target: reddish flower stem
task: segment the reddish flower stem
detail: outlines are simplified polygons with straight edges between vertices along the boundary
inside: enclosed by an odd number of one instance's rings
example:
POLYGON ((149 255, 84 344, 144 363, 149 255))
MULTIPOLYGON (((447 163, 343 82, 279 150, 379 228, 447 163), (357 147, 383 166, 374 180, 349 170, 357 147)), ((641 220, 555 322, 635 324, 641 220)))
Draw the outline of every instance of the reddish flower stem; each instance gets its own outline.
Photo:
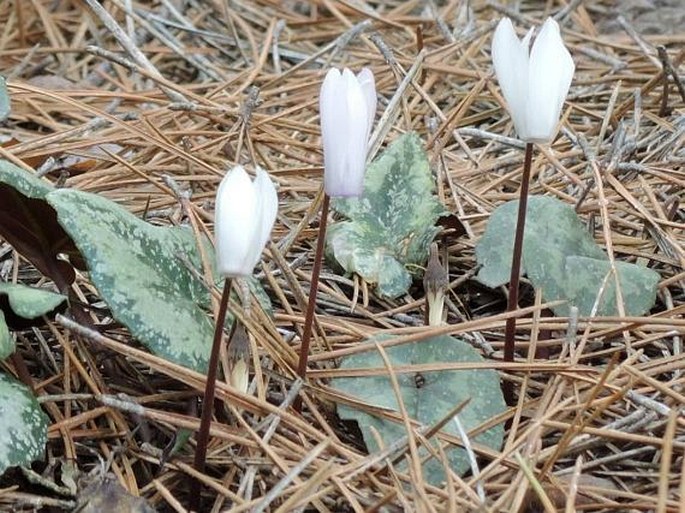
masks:
MULTIPOLYGON (((533 143, 526 143, 524 164, 520 195, 512 261, 507 312, 515 311, 518 307, 518 299, 522 253, 522 248, 526 217, 528 194, 532 161, 533 143)), ((514 357, 515 345, 516 317, 507 318, 505 330, 504 357, 504 362, 513 362, 514 357)), ((503 385, 503 391, 505 399, 508 405, 513 405, 515 401, 514 397, 513 382, 505 381, 503 385)))
MULTIPOLYGON (((315 258, 312 274, 310 290, 304 324, 300 354, 297 371, 299 376, 304 380, 306 376, 307 365, 314 318, 314 312, 316 304, 316 299, 318 291, 319 279, 322 264, 330 199, 329 195, 324 193, 315 258)), ((297 411, 301 411, 301 398, 295 400, 294 406, 297 411)))
MULTIPOLYGON (((202 407, 200 428, 197 435, 196 442, 197 443, 194 461, 194 468, 200 473, 204 472, 210 427, 212 417, 219 357, 230 292, 232 287, 232 278, 227 278, 224 285, 216 321, 214 336, 207 373, 207 377, 202 407)), ((195 479, 192 483, 190 492, 191 502, 191 510, 200 512, 201 500, 201 482, 195 479)), ((237 323, 235 319, 231 334, 237 323)))

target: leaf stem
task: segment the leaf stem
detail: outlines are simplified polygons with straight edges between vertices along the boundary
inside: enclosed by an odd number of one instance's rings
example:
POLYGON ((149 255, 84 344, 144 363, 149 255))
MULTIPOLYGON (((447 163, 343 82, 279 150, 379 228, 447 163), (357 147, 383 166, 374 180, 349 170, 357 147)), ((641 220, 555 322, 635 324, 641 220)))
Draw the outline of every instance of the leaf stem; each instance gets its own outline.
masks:
MULTIPOLYGON (((300 378, 305 379, 313 324, 313 320, 318 290, 320 271, 321 271, 329 208, 330 198, 328 194, 324 193, 315 258, 312 274, 311 283, 303 331, 300 354, 297 371, 300 378)), ((301 407, 301 401, 298 397, 294 404, 295 410, 300 411, 301 407)))
MULTIPOLYGON (((204 472, 211 420, 212 418, 219 356, 229 298, 232 285, 232 278, 227 278, 224 285, 216 321, 213 343, 207 372, 207 376, 202 408, 200 428, 196 440, 197 444, 195 453, 194 468, 200 473, 204 472)), ((191 510, 200 511, 201 499, 201 484, 199 480, 194 479, 191 486, 191 510)), ((232 333, 238 321, 233 322, 232 333)))
MULTIPOLYGON (((526 143, 524 164, 520 195, 512 261, 507 312, 515 311, 518 307, 518 299, 522 253, 522 248, 526 218, 528 194, 532 161, 533 143, 526 143)), ((504 362, 513 362, 514 357, 515 341, 516 317, 507 318, 505 330, 504 357, 504 362)), ((505 380, 503 391, 507 405, 514 405, 513 383, 505 380)))

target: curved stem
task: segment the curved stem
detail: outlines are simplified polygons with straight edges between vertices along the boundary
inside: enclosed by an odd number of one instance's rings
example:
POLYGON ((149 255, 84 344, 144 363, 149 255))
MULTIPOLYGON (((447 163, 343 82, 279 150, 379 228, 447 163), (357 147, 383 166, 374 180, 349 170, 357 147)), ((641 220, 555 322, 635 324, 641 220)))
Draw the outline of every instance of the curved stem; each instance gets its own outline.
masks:
MULTIPOLYGON (((194 468, 200 473, 204 472, 210 426, 212 418, 219 356, 229 298, 232 285, 232 279, 228 278, 225 282, 216 321, 213 343, 208 366, 206 383, 202 407, 201 422, 196 441, 197 443, 194 461, 194 468)), ((199 511, 201 496, 201 482, 194 479, 191 486, 191 510, 199 511)), ((232 332, 238 322, 236 318, 233 323, 232 332)))
MULTIPOLYGON (((330 197, 324 193, 315 258, 312 274, 310 290, 303 331, 302 340, 297 372, 300 377, 304 380, 306 376, 307 365, 311 338, 313 326, 313 320, 318 290, 320 271, 321 271, 329 208, 330 197)), ((301 407, 301 402, 298 398, 294 406, 298 412, 301 407)))
MULTIPOLYGON (((523 241, 526 217, 528 194, 532 161, 533 143, 526 143, 524 164, 520 195, 512 261, 507 312, 515 311, 518 307, 518 298, 523 241)), ((516 318, 512 317, 507 319, 505 330, 504 357, 504 362, 512 362, 514 358, 516 318)), ((506 402, 510 405, 514 404, 513 383, 505 380, 503 389, 506 402)))

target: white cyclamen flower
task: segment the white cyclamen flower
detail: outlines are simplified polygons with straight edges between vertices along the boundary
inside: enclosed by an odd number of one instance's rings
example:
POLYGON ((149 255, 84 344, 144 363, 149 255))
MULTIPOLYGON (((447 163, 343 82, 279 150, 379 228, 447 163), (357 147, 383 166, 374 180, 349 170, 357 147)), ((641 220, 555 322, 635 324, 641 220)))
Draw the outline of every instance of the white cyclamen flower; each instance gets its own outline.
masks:
POLYGON ((215 233, 216 253, 219 273, 225 277, 247 276, 251 275, 269 238, 277 214, 278 200, 275 188, 266 171, 258 167, 255 180, 251 181, 245 170, 240 166, 236 166, 228 172, 221 182, 217 192, 215 212, 215 233))
POLYGON ((376 110, 376 94, 374 76, 370 69, 365 68, 356 76, 347 68, 341 72, 333 67, 327 74, 320 90, 320 118, 324 157, 324 190, 329 196, 338 197, 360 196, 363 191, 363 182, 369 138, 376 110))
POLYGON ((572 80, 575 67, 570 54, 563 42, 557 22, 550 18, 546 19, 530 50, 530 42, 533 32, 533 27, 520 41, 509 18, 503 18, 497 26, 492 43, 492 55, 495 72, 514 123, 517 134, 523 141, 530 142, 547 143, 553 138, 563 104, 572 80))

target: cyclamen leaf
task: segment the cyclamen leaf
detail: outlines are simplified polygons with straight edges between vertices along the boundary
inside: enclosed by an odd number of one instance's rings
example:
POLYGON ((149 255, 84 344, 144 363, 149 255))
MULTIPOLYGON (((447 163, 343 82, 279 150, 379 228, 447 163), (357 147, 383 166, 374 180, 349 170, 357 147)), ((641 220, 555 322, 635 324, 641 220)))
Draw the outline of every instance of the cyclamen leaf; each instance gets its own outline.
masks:
MULTIPOLYGON (((611 266, 607 256, 590 235, 572 207, 554 198, 541 196, 530 196, 528 200, 526 223, 524 234, 522 260, 522 273, 526 274, 536 288, 541 288, 544 301, 566 300, 566 303, 552 308, 557 315, 568 315, 570 305, 575 305, 582 316, 589 316, 611 266)), ((484 234, 476 247, 476 258, 481 267, 478 276, 479 280, 492 288, 508 283, 510 274, 518 201, 511 201, 499 207, 492 212, 484 234)), ((658 273, 638 265, 617 261, 616 270, 621 287, 625 313, 632 316, 642 315, 654 305, 659 277, 658 273)), ((618 315, 616 297, 615 278, 610 275, 596 315, 618 315)))
POLYGON ((9 327, 16 329, 21 329, 36 325, 42 324, 42 316, 49 315, 66 307, 66 296, 46 290, 25 286, 21 284, 5 283, 0 283, 0 360, 5 358, 15 351, 15 343, 9 332, 9 327))
POLYGON ((11 107, 9 93, 7 87, 5 78, 0 76, 0 121, 5 120, 9 115, 11 111, 11 107))
MULTIPOLYGON (((186 261, 195 269, 202 268, 194 234, 184 227, 160 227, 144 222, 115 203, 100 196, 75 190, 60 189, 49 194, 46 199, 56 211, 60 223, 73 239, 86 260, 91 279, 110 308, 114 317, 128 328, 134 337, 156 354, 174 362, 202 372, 206 371, 214 328, 207 312, 210 303, 208 290, 186 265, 186 261)), ((268 297, 257 280, 251 278, 246 281, 249 288, 267 313, 271 310, 268 297)), ((214 267, 214 253, 208 246, 207 253, 214 267)))
POLYGON ((4 313, 0 311, 0 360, 5 358, 11 354, 15 351, 15 344, 12 338, 8 327, 5 318, 4 313))
POLYGON ((327 256, 339 264, 345 272, 358 274, 366 281, 376 285, 379 295, 393 298, 408 291, 412 277, 406 266, 422 266, 428 257, 428 246, 440 229, 434 224, 446 211, 434 193, 435 185, 426 155, 416 134, 409 133, 402 136, 391 145, 380 158, 370 164, 365 175, 364 192, 362 198, 338 199, 333 202, 333 208, 350 220, 331 224, 327 237, 327 256))
POLYGON ((26 386, 1 372, 0 375, 0 474, 4 473, 10 466, 25 465, 42 456, 47 439, 48 418, 42 410, 32 393, 26 386))
MULTIPOLYGON (((467 398, 469 402, 459 414, 459 419, 467 432, 480 426, 506 410, 497 372, 490 369, 474 369, 468 370, 409 373, 396 373, 402 399, 409 416, 425 426, 432 426, 467 398)), ((438 336, 413 343, 389 347, 385 350, 392 366, 405 366, 422 364, 456 362, 484 362, 480 354, 464 341, 448 336, 438 336)), ((334 378, 331 383, 334 388, 363 402, 374 406, 399 411, 398 403, 387 372, 380 371, 369 377, 334 378)), ((352 407, 340 404, 337 409, 341 418, 352 419, 358 422, 368 449, 373 452, 379 449, 373 434, 374 429, 379 433, 385 445, 389 445, 407 434, 403 424, 382 418, 352 407)), ((344 358, 339 369, 366 368, 384 368, 384 363, 379 353, 374 349, 344 358)), ((499 451, 504 437, 504 426, 499 424, 473 437, 472 441, 499 451)), ((466 452, 455 446, 450 446, 445 450, 452 469, 460 475, 471 468, 466 452)), ((446 478, 442 464, 432 457, 423 466, 424 476, 430 484, 437 485, 446 478)), ((447 423, 443 430, 447 434, 459 436, 454 421, 447 423)), ((375 341, 387 340, 392 337, 380 335, 374 338, 375 341)), ((421 449, 421 455, 426 456, 428 451, 421 449)))
MULTIPOLYGON (((610 272, 611 266, 609 260, 600 260, 577 256, 568 256, 565 262, 565 274, 568 278, 565 290, 569 302, 577 306, 580 312, 591 312, 596 300, 601 284, 606 281, 605 289, 599 301, 596 316, 610 316, 619 313, 616 304, 616 280, 610 272)), ((626 315, 641 315, 650 310, 656 299, 657 286, 660 278, 659 274, 649 269, 633 264, 616 260, 615 265, 619 280, 626 315)))
POLYGON ((60 287, 66 287, 74 281, 73 265, 80 269, 85 268, 77 249, 58 222, 55 211, 45 201, 46 195, 55 189, 49 183, 6 161, 0 161, 0 235, 35 266, 41 272, 52 279, 60 287), (69 256, 69 262, 57 258, 61 253, 69 256))
POLYGON ((4 313, 8 325, 15 329, 20 329, 41 324, 43 315, 50 315, 66 308, 66 296, 48 290, 17 284, 0 282, 0 308, 4 313))
POLYGON ((114 317, 128 327, 133 336, 157 354, 169 360, 199 371, 204 371, 208 360, 213 331, 212 323, 202 305, 207 303, 208 293, 182 261, 183 256, 197 268, 202 268, 192 231, 179 227, 156 227, 139 219, 115 203, 96 195, 74 190, 60 189, 50 193, 46 199, 56 211, 61 225, 73 239, 87 261, 91 279, 110 308, 114 317))

